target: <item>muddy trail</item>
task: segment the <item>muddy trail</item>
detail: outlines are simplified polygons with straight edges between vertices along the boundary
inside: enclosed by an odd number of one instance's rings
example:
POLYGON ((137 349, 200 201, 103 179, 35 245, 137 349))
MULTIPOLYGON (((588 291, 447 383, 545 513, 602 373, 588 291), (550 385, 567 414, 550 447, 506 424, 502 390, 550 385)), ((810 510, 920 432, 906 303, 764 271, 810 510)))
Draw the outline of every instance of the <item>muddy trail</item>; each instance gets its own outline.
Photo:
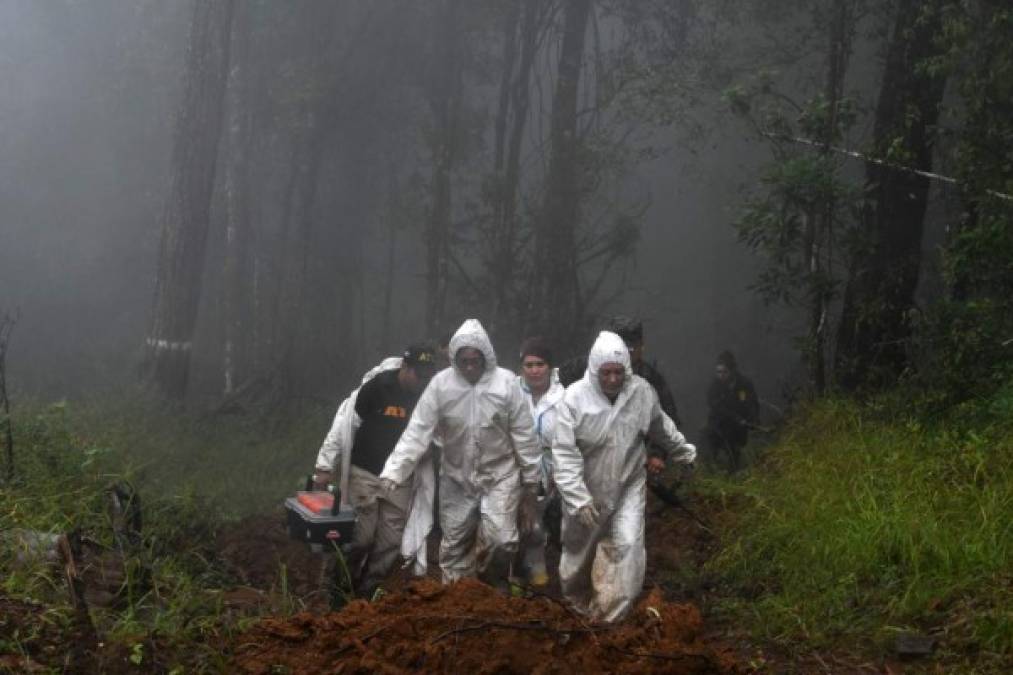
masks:
MULTIPOLYGON (((722 531, 735 508, 716 500, 691 495, 686 504, 707 523, 704 528, 681 510, 665 505, 650 495, 647 510, 647 573, 643 596, 628 617, 616 626, 591 625, 570 611, 559 596, 555 578, 543 592, 513 598, 471 579, 445 588, 437 581, 436 540, 430 541, 430 578, 412 579, 399 570, 384 583, 385 595, 372 603, 357 599, 338 612, 330 611, 326 581, 332 573, 328 556, 311 552, 305 544, 289 539, 281 512, 252 516, 220 528, 209 551, 212 563, 228 584, 206 591, 221 600, 215 629, 205 635, 202 649, 215 651, 222 661, 211 672, 267 673, 466 672, 491 673, 583 673, 896 672, 879 664, 846 668, 826 667, 818 654, 811 663, 758 651, 736 627, 702 619, 711 600, 721 592, 698 572, 719 548, 716 533, 722 531), (252 616, 261 617, 243 631, 235 630, 252 616)), ((78 622, 71 625, 52 619, 46 607, 0 596, 0 645, 17 644, 17 651, 0 649, 0 672, 168 672, 181 663, 189 672, 209 667, 186 642, 173 642, 168 635, 138 635, 138 644, 104 642, 78 622), (139 644, 143 647, 144 663, 132 661, 139 644)), ((559 557, 550 549, 550 561, 559 557)))
POLYGON ((703 624, 699 611, 692 605, 665 602, 657 588, 644 597, 628 618, 616 627, 593 626, 581 620, 558 601, 549 597, 519 598, 507 596, 477 581, 465 579, 449 587, 429 578, 411 582, 405 589, 372 603, 357 600, 339 612, 323 614, 303 613, 287 619, 265 619, 243 636, 232 661, 238 672, 260 675, 278 672, 337 673, 404 673, 415 672, 464 673, 577 673, 600 672, 629 673, 658 672, 697 673, 727 673, 736 671, 733 657, 701 641, 703 624))
MULTIPOLYGON (((320 586, 324 576, 322 556, 310 554, 305 546, 287 539, 279 520, 248 519, 218 537, 219 554, 230 570, 248 585, 247 600, 268 597, 248 594, 277 588, 279 563, 285 566, 289 591, 299 594, 307 610, 293 616, 265 618, 233 642, 231 668, 246 673, 301 672, 355 673, 458 672, 506 673, 521 672, 566 673, 605 672, 725 673, 742 672, 731 649, 707 633, 699 608, 680 599, 697 595, 700 589, 686 586, 673 571, 702 564, 716 548, 715 536, 683 513, 652 498, 648 510, 648 576, 643 597, 627 619, 616 626, 595 626, 571 612, 559 596, 555 578, 544 593, 512 598, 471 579, 445 588, 434 577, 419 580, 395 572, 385 585, 386 595, 373 603, 357 600, 338 612, 328 612, 320 586)), ((429 572, 434 576, 439 572, 434 559, 429 572)), ((436 540, 430 544, 431 558, 435 558, 436 540)), ((697 503, 693 509, 706 509, 708 505, 697 503)), ((550 551, 550 559, 558 558, 558 552, 550 551)))

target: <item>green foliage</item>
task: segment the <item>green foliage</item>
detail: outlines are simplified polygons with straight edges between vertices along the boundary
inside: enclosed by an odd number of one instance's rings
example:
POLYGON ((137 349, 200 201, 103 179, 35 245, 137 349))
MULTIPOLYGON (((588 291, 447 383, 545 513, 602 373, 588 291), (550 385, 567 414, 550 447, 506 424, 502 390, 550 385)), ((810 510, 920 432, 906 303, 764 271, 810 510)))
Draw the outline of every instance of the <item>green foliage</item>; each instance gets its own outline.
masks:
POLYGON ((748 200, 736 226, 740 240, 760 255, 766 261, 753 288, 767 301, 795 305, 805 303, 820 295, 832 298, 840 282, 829 267, 811 268, 806 240, 808 223, 829 204, 845 204, 854 198, 855 189, 839 179, 836 161, 829 157, 810 153, 786 156, 767 167, 762 174, 760 194, 748 200))
POLYGON ((20 449, 18 482, 0 493, 0 593, 40 601, 52 608, 53 620, 64 626, 73 614, 61 570, 45 559, 54 535, 76 528, 103 546, 116 547, 107 507, 106 488, 117 481, 131 480, 141 497, 144 540, 125 555, 125 605, 116 609, 92 608, 92 617, 107 642, 123 645, 128 660, 140 670, 151 669, 150 638, 158 636, 160 652, 186 655, 186 673, 199 669, 222 672, 221 656, 210 638, 242 629, 246 613, 299 611, 303 605, 283 589, 261 607, 224 610, 221 592, 235 584, 216 558, 214 543, 218 529, 232 517, 273 510, 312 467, 317 447, 328 423, 326 411, 314 411, 296 422, 245 419, 207 420, 176 417, 138 401, 98 401, 80 404, 24 405, 12 410, 16 445, 20 449), (17 531, 15 547, 2 536, 17 531))
POLYGON ((942 55, 923 64, 926 71, 948 73, 957 84, 961 100, 960 125, 952 158, 964 211, 951 226, 951 235, 944 252, 945 278, 951 292, 945 301, 930 309, 920 323, 915 347, 921 357, 918 377, 956 400, 986 393, 1002 382, 1013 369, 1013 200, 1013 129, 1013 15, 1007 3, 991 1, 975 4, 953 2, 943 9, 942 31, 938 38, 942 55))
POLYGON ((1013 538, 1013 382, 989 400, 962 406, 943 416, 933 416, 912 399, 912 391, 899 391, 864 405, 828 399, 812 406, 790 425, 780 443, 769 450, 764 466, 738 487, 756 504, 744 514, 713 568, 750 600, 729 602, 728 609, 751 616, 756 631, 789 647, 803 639, 808 647, 875 636, 885 644, 902 628, 946 630, 944 649, 979 647, 997 663, 1013 654, 1013 627, 1010 617, 1013 538))

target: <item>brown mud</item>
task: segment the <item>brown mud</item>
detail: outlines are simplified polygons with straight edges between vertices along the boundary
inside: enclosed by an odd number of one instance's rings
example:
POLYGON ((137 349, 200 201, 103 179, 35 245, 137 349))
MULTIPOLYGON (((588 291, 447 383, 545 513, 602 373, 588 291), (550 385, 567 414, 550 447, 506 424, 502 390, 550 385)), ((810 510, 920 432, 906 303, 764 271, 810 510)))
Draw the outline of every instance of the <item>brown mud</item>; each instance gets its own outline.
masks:
POLYGON ((332 673, 406 673, 410 672, 469 673, 715 673, 737 672, 732 656, 701 641, 703 624, 699 611, 692 605, 666 602, 656 589, 643 598, 625 621, 613 627, 591 625, 569 611, 561 602, 545 597, 527 599, 507 596, 475 580, 466 579, 447 587, 432 579, 420 579, 374 603, 355 601, 340 612, 320 614, 304 613, 286 619, 264 619, 240 639, 232 664, 238 672, 257 674, 280 672, 332 673))
MULTIPOLYGON (((712 617, 702 620, 727 591, 699 572, 719 548, 718 535, 743 505, 690 495, 686 504, 704 523, 704 528, 680 509, 666 506, 649 494, 647 509, 647 571, 644 595, 626 620, 614 627, 590 625, 570 611, 559 598, 556 578, 543 593, 525 598, 509 597, 472 580, 446 588, 433 579, 413 580, 399 570, 383 584, 387 595, 372 604, 358 599, 339 612, 330 612, 325 580, 332 573, 327 558, 288 538, 281 512, 252 516, 222 528, 214 541, 213 564, 235 583, 219 591, 224 611, 217 619, 220 629, 250 615, 268 616, 233 638, 230 630, 213 630, 205 649, 212 649, 228 661, 225 672, 256 673, 476 672, 609 673, 869 673, 934 672, 932 662, 900 663, 884 654, 870 658, 868 649, 854 654, 838 651, 791 655, 757 645, 737 626, 712 617)), ((121 643, 107 643, 65 613, 0 595, 0 672, 127 673, 167 672, 184 663, 188 671, 209 666, 185 644, 170 644, 165 636, 145 635, 121 643), (135 660, 141 649, 144 662, 135 660)), ((438 576, 434 539, 431 543, 430 576, 438 576)), ((94 588, 85 587, 87 600, 94 602, 94 588)), ((558 560, 558 551, 549 551, 550 560, 558 560)))
MULTIPOLYGON (((719 673, 740 672, 729 649, 707 634, 699 610, 694 605, 670 601, 674 597, 696 594, 669 572, 685 566, 699 566, 717 546, 715 537, 683 513, 650 498, 648 510, 648 586, 665 585, 649 589, 628 618, 615 627, 591 625, 570 611, 558 596, 558 584, 554 577, 546 595, 524 598, 510 597, 470 579, 446 588, 433 579, 407 580, 403 573, 394 573, 384 586, 388 594, 373 604, 357 600, 339 612, 313 611, 286 618, 266 618, 237 640, 232 666, 244 673, 296 672, 361 673, 369 672, 594 673, 604 672, 719 673)), ((245 578, 267 580, 268 565, 260 572, 255 564, 236 571, 245 578)), ((255 545, 258 541, 233 542, 233 548, 255 545)), ((254 558, 247 555, 232 555, 234 563, 254 558)), ((558 561, 558 552, 550 551, 549 560, 558 561)), ((429 572, 437 572, 432 560, 429 572)))
POLYGON ((308 545, 294 540, 288 536, 282 511, 272 513, 249 516, 220 530, 215 541, 216 556, 223 569, 240 583, 239 587, 228 592, 225 601, 246 605, 264 604, 269 596, 283 594, 308 607, 326 607, 329 600, 324 588, 325 577, 330 573, 328 557, 311 551, 308 545))

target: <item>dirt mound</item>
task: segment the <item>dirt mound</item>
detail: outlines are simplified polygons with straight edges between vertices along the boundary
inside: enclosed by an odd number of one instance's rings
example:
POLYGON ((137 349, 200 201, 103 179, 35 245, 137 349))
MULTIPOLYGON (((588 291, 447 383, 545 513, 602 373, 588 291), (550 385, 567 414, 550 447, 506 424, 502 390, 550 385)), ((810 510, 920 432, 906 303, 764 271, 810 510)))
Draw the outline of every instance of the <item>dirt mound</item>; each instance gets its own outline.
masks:
POLYGON ((285 592, 301 599, 313 599, 326 600, 322 582, 328 556, 313 553, 307 545, 289 538, 281 511, 272 514, 251 516, 223 528, 218 534, 215 548, 224 568, 246 586, 265 591, 280 591, 283 587, 285 592))
POLYGON ((410 583, 404 590, 372 603, 357 600, 340 612, 322 614, 304 613, 288 618, 267 618, 237 639, 231 670, 253 674, 280 672, 321 673, 404 673, 408 672, 541 673, 737 673, 732 657, 701 642, 702 619, 694 606, 665 602, 657 589, 646 596, 625 621, 614 627, 590 625, 570 612, 562 603, 545 597, 526 599, 505 596, 473 579, 446 586, 427 578, 410 583))

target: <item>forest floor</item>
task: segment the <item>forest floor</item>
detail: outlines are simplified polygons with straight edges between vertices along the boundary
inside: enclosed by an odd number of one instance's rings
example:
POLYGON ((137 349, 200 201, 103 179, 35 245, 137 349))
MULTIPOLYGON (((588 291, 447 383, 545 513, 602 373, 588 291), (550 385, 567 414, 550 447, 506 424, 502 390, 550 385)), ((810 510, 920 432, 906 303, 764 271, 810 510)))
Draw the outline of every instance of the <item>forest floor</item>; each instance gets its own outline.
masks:
POLYGON ((46 606, 0 596, 0 672, 188 672, 193 668, 256 674, 287 673, 445 672, 644 673, 877 673, 930 672, 929 667, 880 656, 823 650, 800 656, 756 644, 742 628, 711 611, 728 591, 700 571, 720 547, 719 534, 740 505, 717 498, 689 495, 686 504, 709 525, 706 529, 681 512, 649 496, 647 534, 648 554, 645 593, 629 617, 615 627, 592 626, 566 608, 553 582, 547 592, 512 598, 474 580, 446 587, 435 581, 436 565, 430 565, 430 578, 411 580, 400 571, 387 580, 384 596, 371 603, 357 599, 338 612, 331 612, 324 582, 328 573, 325 557, 288 538, 280 512, 250 516, 221 528, 212 545, 217 566, 236 583, 220 592, 218 622, 232 622, 232 631, 207 630, 206 644, 222 656, 217 666, 190 660, 186 653, 192 646, 155 631, 132 640, 104 640, 80 620, 50 613, 46 606))
POLYGON ((896 412, 897 406, 828 401, 799 414, 771 445, 752 450, 749 469, 729 478, 706 468, 679 494, 702 523, 648 495, 646 532, 647 572, 642 600, 623 623, 606 629, 585 624, 562 604, 556 583, 538 594, 503 595, 471 582, 448 588, 396 574, 386 581, 384 596, 330 612, 328 558, 287 537, 279 501, 290 491, 327 415, 269 432, 248 420, 190 423, 132 406, 39 406, 19 412, 15 432, 19 450, 18 479, 0 489, 0 672, 142 673, 239 672, 529 672, 938 673, 1013 673, 1013 572, 1009 533, 1013 498, 1013 384, 992 398, 928 420, 896 412), (61 563, 40 553, 38 543, 72 530, 84 535, 80 575, 89 612, 74 608, 61 563), (143 530, 130 546, 121 544, 109 506, 109 487, 122 481, 138 485, 143 498, 143 530), (929 643, 926 655, 900 659, 902 641, 929 643))

